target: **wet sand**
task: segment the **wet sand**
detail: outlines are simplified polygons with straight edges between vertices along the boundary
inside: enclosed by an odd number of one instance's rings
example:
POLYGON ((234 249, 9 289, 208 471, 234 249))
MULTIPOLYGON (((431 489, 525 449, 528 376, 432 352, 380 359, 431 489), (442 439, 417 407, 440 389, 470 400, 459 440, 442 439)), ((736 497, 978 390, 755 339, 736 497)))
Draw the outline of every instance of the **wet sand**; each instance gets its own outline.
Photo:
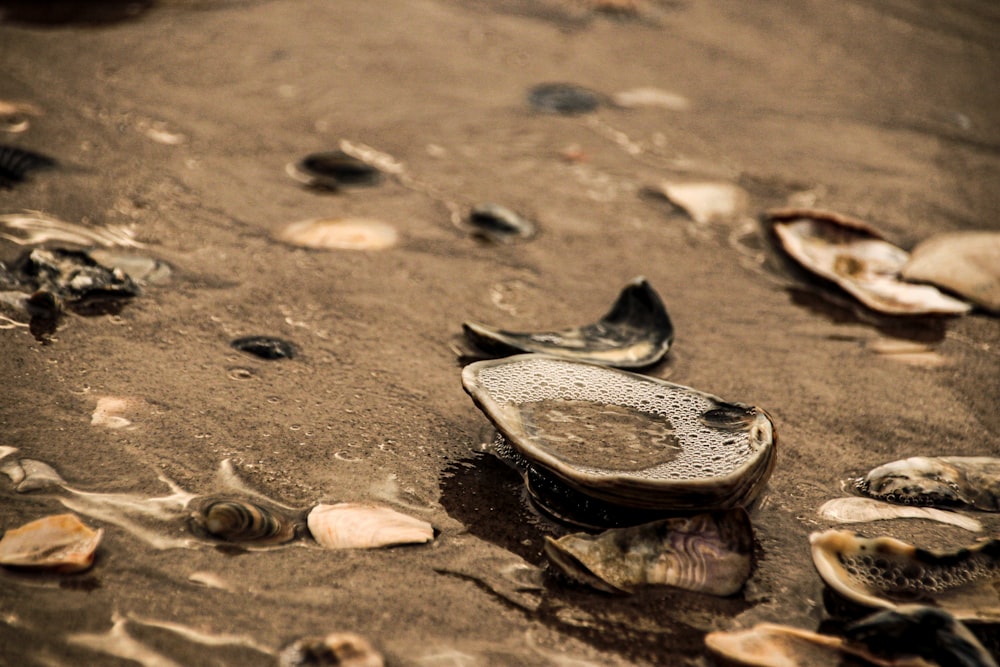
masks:
MULTIPOLYGON (((168 661, 148 664, 271 666, 280 647, 301 636, 351 630, 371 639, 394 665, 702 665, 702 634, 770 619, 814 630, 833 614, 809 557, 808 533, 831 525, 815 512, 824 501, 842 495, 841 481, 892 459, 915 455, 996 455, 1000 448, 1000 326, 983 313, 945 321, 885 321, 815 295, 775 260, 755 221, 761 211, 793 202, 864 218, 906 249, 935 232, 998 228, 1000 164, 999 12, 991 2, 640 2, 639 18, 608 16, 574 2, 408 1, 367 2, 178 0, 114 6, 71 22, 39 23, 26 3, 0 2, 0 98, 38 107, 29 130, 0 140, 52 156, 62 165, 0 194, 3 214, 36 209, 66 221, 132 229, 145 254, 169 262, 175 273, 112 316, 68 316, 46 345, 20 325, 0 330, 0 444, 53 465, 74 489, 146 498, 170 495, 167 479, 194 495, 225 491, 219 468, 227 459, 243 484, 292 507, 344 500, 382 502, 431 522, 440 533, 431 545, 336 553, 308 545, 244 552, 207 546, 161 548, 111 520, 84 519, 107 530, 94 569, 74 577, 0 571, 0 665, 130 665, 119 637, 102 652, 84 637, 107 635, 117 617, 130 638, 168 661), (525 507, 517 474, 478 449, 485 420, 460 387, 461 322, 473 320, 517 330, 556 329, 597 320, 628 281, 642 274, 660 292, 676 328, 674 348, 649 374, 769 410, 779 433, 778 465, 754 512, 758 564, 742 595, 729 600, 661 589, 619 599, 568 584, 544 571, 543 536, 553 530, 525 507), (308 190, 284 175, 285 164, 312 152, 336 149, 341 140, 372 147, 402 163, 406 177, 331 194, 308 190), (527 89, 546 81, 569 81, 609 95, 638 87, 656 87, 688 99, 687 110, 607 107, 575 118, 538 114, 526 104, 527 89), (287 223, 318 216, 375 217, 400 230, 398 246, 373 252, 298 250, 271 238, 287 223), (703 179, 737 183, 750 194, 746 212, 733 219, 698 224, 645 190, 666 179, 703 179), (453 224, 454 213, 484 200, 502 203, 538 220, 538 238, 511 245, 484 245, 453 224), (230 339, 253 334, 281 336, 302 350, 293 360, 265 361, 234 351, 230 339), (105 396, 138 398, 124 430, 90 425, 98 400, 105 396), (916 360, 879 351, 913 340, 931 348, 916 360)), ((0 527, 12 527, 65 509, 57 493, 18 493, 0 477, 0 527)), ((857 526, 935 548, 973 540, 973 533, 916 519, 857 526)), ((155 535, 183 541, 191 536, 183 520, 136 520, 155 535)), ((0 260, 11 261, 22 248, 0 238, 0 260)), ((981 515, 990 535, 1000 528, 997 516, 981 515)))

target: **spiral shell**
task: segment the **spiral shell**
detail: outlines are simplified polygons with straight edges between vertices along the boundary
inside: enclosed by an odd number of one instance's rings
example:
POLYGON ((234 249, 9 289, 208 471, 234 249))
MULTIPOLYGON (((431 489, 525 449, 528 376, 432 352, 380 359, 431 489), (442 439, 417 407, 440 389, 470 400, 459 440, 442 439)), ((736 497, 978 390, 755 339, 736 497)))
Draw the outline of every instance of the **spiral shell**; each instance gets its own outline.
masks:
POLYGON ((259 544, 279 544, 287 542, 295 538, 297 525, 293 519, 280 512, 250 501, 235 499, 216 499, 205 502, 200 509, 196 511, 193 518, 195 526, 209 536, 231 542, 249 542, 259 544))

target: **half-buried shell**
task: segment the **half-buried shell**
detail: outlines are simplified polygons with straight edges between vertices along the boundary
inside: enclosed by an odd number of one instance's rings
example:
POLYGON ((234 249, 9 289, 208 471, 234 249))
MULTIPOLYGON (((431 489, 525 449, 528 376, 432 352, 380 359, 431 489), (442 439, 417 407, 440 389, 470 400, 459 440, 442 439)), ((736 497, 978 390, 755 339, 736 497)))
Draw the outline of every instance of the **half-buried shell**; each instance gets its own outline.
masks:
POLYGON ((625 286, 610 309, 598 322, 575 328, 552 332, 522 333, 497 329, 471 322, 463 323, 463 330, 471 342, 488 353, 502 356, 519 352, 536 352, 605 365, 627 368, 637 368, 651 365, 659 361, 668 351, 674 336, 673 325, 659 295, 644 278, 638 277, 625 286))
POLYGON ((527 471, 532 471, 587 498, 625 508, 665 511, 701 511, 746 506, 760 494, 774 466, 775 442, 774 426, 764 410, 725 402, 715 396, 654 378, 592 364, 539 355, 520 355, 508 358, 471 364, 463 370, 463 385, 476 404, 496 426, 527 471))
POLYGON ((292 517, 276 509, 267 507, 257 503, 235 498, 208 498, 200 501, 192 516, 192 524, 195 532, 205 534, 210 537, 230 542, 264 545, 280 544, 293 540, 296 536, 299 523, 292 517))
POLYGON ((430 523, 401 513, 387 507, 357 503, 339 503, 333 505, 319 504, 310 511, 307 519, 309 531, 317 542, 328 549, 378 548, 406 544, 419 544, 429 542, 434 539, 434 530, 430 523))
POLYGON ((15 529, 7 530, 0 542, 0 565, 17 567, 50 569, 65 573, 84 571, 92 566, 96 550, 103 535, 103 528, 95 531, 87 527, 74 514, 62 514, 42 518, 15 529))
POLYGON ((1000 231, 966 231, 935 235, 920 243, 914 248, 908 262, 901 268, 901 275, 906 280, 929 283, 948 290, 996 314, 1000 314, 1000 231))
POLYGON ((377 184, 381 178, 381 172, 375 167, 341 150, 309 154, 297 162, 286 165, 286 173, 294 179, 312 188, 334 190, 344 186, 363 186, 377 184))
POLYGON ((545 551, 551 561, 570 577, 600 590, 613 593, 630 593, 643 586, 664 585, 721 596, 733 595, 739 591, 749 577, 752 565, 753 535, 749 518, 742 508, 666 519, 628 528, 611 529, 595 536, 584 533, 569 534, 559 539, 546 538, 545 551))
POLYGON ((810 535, 812 556, 815 567, 826 584, 848 599, 868 607, 894 608, 898 604, 918 601, 944 608, 961 620, 1000 621, 1000 539, 994 539, 949 552, 939 552, 922 549, 889 537, 863 538, 850 531, 831 530, 810 535))
POLYGON ((990 457, 913 457, 884 464, 875 468, 855 484, 861 493, 880 500, 907 505, 957 507, 992 512, 1000 512, 1000 458, 990 457))
POLYGON ((379 250, 393 246, 397 243, 399 236, 395 227, 381 221, 361 218, 319 218, 299 221, 289 224, 276 233, 276 239, 295 246, 306 248, 334 250, 379 250))
POLYGON ((764 217, 769 221, 782 249, 806 270, 840 287, 872 310, 889 315, 959 315, 969 312, 970 305, 946 295, 933 286, 908 283, 899 278, 900 271, 910 258, 907 252, 885 240, 880 233, 861 221, 830 212, 808 209, 781 209, 769 211, 764 217))

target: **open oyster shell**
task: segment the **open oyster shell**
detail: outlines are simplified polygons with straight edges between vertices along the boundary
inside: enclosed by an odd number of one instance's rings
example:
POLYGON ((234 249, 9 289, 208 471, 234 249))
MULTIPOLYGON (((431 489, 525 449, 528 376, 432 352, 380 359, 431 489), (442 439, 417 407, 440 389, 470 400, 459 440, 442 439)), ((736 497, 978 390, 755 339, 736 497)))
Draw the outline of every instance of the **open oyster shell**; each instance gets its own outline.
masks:
POLYGON ((905 505, 958 507, 991 512, 1000 512, 1000 457, 946 457, 913 457, 884 464, 875 468, 857 482, 856 486, 860 492, 877 499, 905 505))
POLYGON ((946 295, 933 286, 908 283, 899 278, 900 271, 910 258, 907 252, 885 240, 877 231, 861 221, 830 212, 808 209, 779 209, 766 212, 765 219, 769 222, 783 250, 806 270, 837 285, 873 310, 887 315, 960 315, 969 312, 971 305, 946 295))
POLYGON ((527 466, 590 498, 630 508, 676 511, 723 509, 747 505, 760 493, 773 468, 776 442, 773 424, 764 410, 725 402, 709 394, 649 377, 592 364, 539 355, 518 355, 510 358, 472 363, 463 370, 463 386, 527 466))
POLYGON ((633 527, 608 530, 596 536, 580 533, 567 535, 557 540, 546 536, 545 550, 551 561, 570 577, 605 592, 628 593, 647 585, 664 585, 721 596, 733 595, 739 591, 750 576, 752 564, 753 534, 749 518, 742 508, 732 510, 665 519, 633 527))
POLYGON ((1000 621, 1000 539, 994 539, 950 552, 928 551, 889 537, 863 538, 850 531, 831 530, 810 535, 812 556, 815 567, 826 584, 848 599, 868 607, 894 608, 901 603, 918 601, 943 608, 959 619, 995 622, 1000 621))
POLYGON ((630 282, 621 292, 609 311, 598 322, 575 328, 552 332, 524 333, 506 331, 471 322, 463 323, 464 333, 476 346, 487 352, 500 356, 521 352, 536 352, 605 365, 626 368, 637 368, 651 365, 659 361, 667 353, 674 336, 673 325, 659 296, 644 278, 640 277, 630 282))

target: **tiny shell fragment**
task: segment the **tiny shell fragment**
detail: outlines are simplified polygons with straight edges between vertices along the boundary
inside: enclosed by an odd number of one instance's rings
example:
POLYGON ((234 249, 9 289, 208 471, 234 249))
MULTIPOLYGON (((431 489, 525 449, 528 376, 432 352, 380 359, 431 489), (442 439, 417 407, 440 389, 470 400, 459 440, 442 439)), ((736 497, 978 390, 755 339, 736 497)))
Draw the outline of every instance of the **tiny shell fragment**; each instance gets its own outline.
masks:
POLYGON ((612 101, 617 105, 625 108, 656 107, 674 111, 685 111, 689 109, 690 103, 688 99, 678 94, 652 87, 640 87, 615 93, 612 97, 612 101))
POLYGON ((897 505, 869 498, 845 497, 827 501, 818 510, 819 515, 824 518, 842 523, 856 523, 901 518, 917 518, 935 521, 952 525, 974 532, 983 531, 982 523, 971 517, 959 513, 932 508, 897 505))
POLYGON ((309 219, 293 223, 285 227, 276 234, 278 240, 300 247, 319 249, 373 250, 384 249, 395 245, 399 237, 395 228, 388 224, 380 221, 360 218, 348 218, 340 219, 309 219))
POLYGON ((746 207, 747 195, 742 189, 735 185, 722 182, 662 182, 657 189, 674 205, 686 212, 695 222, 703 224, 720 220, 730 220, 739 216, 746 207))
POLYGON ((376 548, 396 545, 426 543, 434 539, 434 530, 430 523, 398 512, 388 507, 355 503, 340 503, 332 505, 319 504, 310 511, 307 520, 309 530, 318 543, 329 549, 376 548))
POLYGON ((0 564, 7 566, 53 569, 58 572, 69 573, 82 571, 91 567, 97 547, 103 535, 103 528, 95 531, 87 527, 74 514, 62 514, 42 518, 15 529, 7 530, 0 542, 0 564))

